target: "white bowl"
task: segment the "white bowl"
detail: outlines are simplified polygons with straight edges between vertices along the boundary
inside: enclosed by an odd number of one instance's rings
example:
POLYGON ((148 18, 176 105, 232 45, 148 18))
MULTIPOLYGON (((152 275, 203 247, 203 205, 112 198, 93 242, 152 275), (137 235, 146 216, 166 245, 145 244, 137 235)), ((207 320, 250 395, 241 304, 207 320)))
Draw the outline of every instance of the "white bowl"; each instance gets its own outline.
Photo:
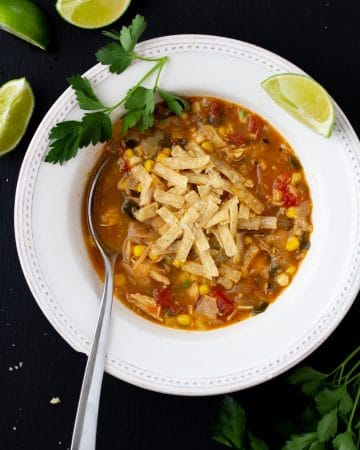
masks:
MULTIPOLYGON (((333 136, 328 140, 316 134, 291 117, 274 103, 260 87, 261 81, 274 73, 289 72, 302 73, 297 67, 276 55, 253 45, 220 37, 196 35, 179 35, 150 40, 138 45, 137 51, 145 55, 169 55, 169 61, 161 79, 161 87, 182 94, 206 94, 220 97, 242 104, 266 118, 290 142, 303 164, 311 190, 314 205, 312 245, 293 282, 265 313, 231 326, 207 332, 189 332, 163 327, 145 320, 114 300, 111 334, 105 370, 118 378, 151 390, 182 395, 207 395, 243 389, 274 377, 300 361, 324 341, 339 323, 351 305, 359 289, 359 203, 360 197, 359 142, 349 122, 338 107, 333 136)), ((88 353, 99 304, 101 284, 89 260, 83 240, 80 216, 82 196, 87 175, 99 154, 101 147, 82 149, 77 158, 60 167, 43 162, 48 146, 48 132, 57 122, 70 118, 78 118, 82 115, 69 88, 53 105, 35 133, 24 160, 18 182, 15 207, 15 231, 20 262, 30 288, 41 309, 61 336, 76 350, 88 353)), ((119 76, 109 74, 105 67, 97 65, 86 73, 101 98, 111 105, 137 81, 148 66, 145 62, 137 62, 119 76)))

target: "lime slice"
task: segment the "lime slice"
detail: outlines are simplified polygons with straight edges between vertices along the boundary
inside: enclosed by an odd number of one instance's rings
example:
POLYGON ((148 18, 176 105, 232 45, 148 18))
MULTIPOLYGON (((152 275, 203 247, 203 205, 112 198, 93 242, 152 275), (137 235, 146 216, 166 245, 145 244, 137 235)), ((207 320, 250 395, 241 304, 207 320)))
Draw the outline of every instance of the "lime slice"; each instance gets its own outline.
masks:
POLYGON ((131 0, 58 0, 56 4, 57 10, 63 19, 76 26, 83 28, 93 29, 106 26, 112 23, 122 16, 130 4, 131 0))
POLYGON ((45 50, 49 42, 49 28, 47 20, 45 16, 38 6, 27 0, 0 0, 0 28, 28 42, 45 50))
POLYGON ((311 78, 307 76, 296 74, 287 73, 276 75, 268 78, 262 82, 262 87, 273 99, 277 103, 297 119, 320 134, 326 137, 330 137, 335 117, 334 108, 330 96, 322 86, 311 78))
POLYGON ((25 78, 20 78, 8 82, 0 87, 0 156, 4 155, 15 148, 23 136, 25 132, 34 108, 34 96, 30 85, 25 78))

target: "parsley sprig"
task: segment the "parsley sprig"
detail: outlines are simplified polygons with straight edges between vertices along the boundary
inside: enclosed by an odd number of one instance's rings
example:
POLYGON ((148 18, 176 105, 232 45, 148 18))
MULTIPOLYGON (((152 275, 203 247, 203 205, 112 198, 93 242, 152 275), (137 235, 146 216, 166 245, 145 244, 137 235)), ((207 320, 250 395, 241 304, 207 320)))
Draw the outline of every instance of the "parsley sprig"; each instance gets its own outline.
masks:
MULTIPOLYGON (((326 374, 307 366, 295 370, 288 379, 289 384, 299 387, 306 400, 306 405, 302 414, 295 415, 296 418, 292 421, 288 419, 281 421, 280 434, 286 438, 281 450, 356 450, 360 448, 360 347, 358 347, 340 364, 331 372, 326 374)), ((253 435, 247 427, 247 418, 243 407, 232 398, 228 396, 224 399, 220 409, 218 419, 213 429, 212 438, 225 446, 241 450, 270 450, 268 444, 263 440, 253 435)))
POLYGON ((135 46, 146 27, 146 20, 140 15, 136 15, 129 27, 123 26, 120 32, 113 30, 102 33, 114 41, 99 50, 96 54, 97 61, 108 66, 111 73, 119 74, 125 71, 133 61, 140 60, 154 64, 135 85, 129 89, 126 95, 113 105, 107 106, 96 95, 88 79, 79 75, 70 76, 67 80, 74 91, 80 108, 86 112, 80 121, 71 120, 58 123, 50 132, 49 136, 50 142, 50 149, 45 159, 46 162, 62 164, 77 155, 79 149, 86 146, 109 140, 112 136, 111 114, 120 107, 124 107, 126 111, 122 118, 122 135, 126 134, 129 128, 137 126, 143 131, 153 126, 156 97, 160 97, 171 111, 178 115, 189 108, 186 100, 174 95, 159 88, 159 80, 162 71, 167 62, 168 57, 148 58, 135 53, 135 46), (153 88, 147 88, 142 85, 145 81, 156 74, 153 88))

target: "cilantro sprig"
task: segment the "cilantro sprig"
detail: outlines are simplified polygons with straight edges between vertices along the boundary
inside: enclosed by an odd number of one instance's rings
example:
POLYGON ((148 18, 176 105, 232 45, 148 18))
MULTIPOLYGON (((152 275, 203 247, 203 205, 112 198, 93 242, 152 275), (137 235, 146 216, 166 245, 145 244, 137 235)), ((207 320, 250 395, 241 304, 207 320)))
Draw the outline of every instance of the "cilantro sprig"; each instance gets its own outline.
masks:
MULTIPOLYGON (((279 435, 285 443, 275 448, 283 450, 354 450, 360 449, 360 346, 328 374, 320 372, 308 366, 302 367, 294 371, 288 379, 289 384, 299 387, 306 400, 306 405, 302 414, 295 414, 293 422, 287 418, 278 424, 279 435)), ((247 426, 247 418, 243 407, 232 398, 228 396, 222 402, 217 421, 213 429, 212 438, 225 446, 241 450, 269 450, 268 443, 253 435, 247 426)))
POLYGON ((104 65, 108 66, 110 72, 118 74, 123 72, 136 60, 152 63, 152 67, 140 79, 118 102, 110 106, 104 104, 95 93, 88 79, 79 75, 70 76, 67 80, 74 91, 80 108, 86 112, 80 121, 71 120, 58 123, 50 132, 49 136, 50 144, 50 149, 45 159, 48 163, 61 164, 70 159, 76 157, 79 149, 86 146, 109 140, 112 136, 111 114, 120 107, 124 107, 126 111, 122 118, 122 135, 126 134, 129 128, 137 126, 143 131, 152 127, 154 120, 155 103, 158 95, 164 101, 169 109, 177 115, 188 109, 188 104, 186 100, 163 90, 159 88, 159 80, 162 71, 167 62, 168 57, 148 58, 135 53, 135 47, 147 24, 143 16, 137 14, 129 27, 123 26, 119 32, 115 30, 102 32, 112 41, 96 53, 97 60, 104 65), (155 79, 152 88, 147 88, 141 85, 153 75, 155 79))

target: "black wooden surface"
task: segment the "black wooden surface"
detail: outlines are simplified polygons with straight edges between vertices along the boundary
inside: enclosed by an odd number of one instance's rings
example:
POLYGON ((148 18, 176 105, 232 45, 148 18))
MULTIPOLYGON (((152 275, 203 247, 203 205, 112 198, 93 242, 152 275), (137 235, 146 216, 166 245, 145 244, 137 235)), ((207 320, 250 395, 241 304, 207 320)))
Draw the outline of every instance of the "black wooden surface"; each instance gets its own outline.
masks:
MULTIPOLYGON (((76 406, 85 362, 84 355, 74 352, 56 333, 44 317, 29 291, 18 263, 13 232, 13 203, 18 172, 29 141, 48 108, 66 87, 65 76, 83 72, 95 63, 94 52, 106 41, 99 31, 80 30, 66 23, 57 15, 53 1, 37 0, 48 16, 52 32, 50 49, 46 53, 0 31, 0 83, 25 75, 33 86, 36 98, 36 109, 25 137, 16 151, 0 159, 0 449, 53 450, 69 447, 76 406), (48 403, 53 396, 60 396, 61 404, 53 406, 48 403)), ((325 86, 344 110, 358 133, 360 132, 359 95, 358 85, 360 64, 359 40, 360 4, 357 0, 309 0, 305 1, 255 0, 134 0, 126 14, 115 26, 126 25, 137 12, 144 14, 149 23, 143 39, 178 33, 207 33, 237 38, 262 46, 279 54, 300 66, 325 86)), ((98 449, 107 450, 215 449, 220 447, 209 438, 209 430, 222 397, 188 398, 162 395, 142 390, 105 375, 98 428, 98 449)), ((358 301, 331 337, 307 361, 323 368, 332 366, 359 343, 358 321, 359 307, 358 301)), ((274 408, 280 410, 284 398, 280 380, 274 380, 263 385, 234 395, 245 403, 259 428, 266 427, 266 418, 274 408)))

